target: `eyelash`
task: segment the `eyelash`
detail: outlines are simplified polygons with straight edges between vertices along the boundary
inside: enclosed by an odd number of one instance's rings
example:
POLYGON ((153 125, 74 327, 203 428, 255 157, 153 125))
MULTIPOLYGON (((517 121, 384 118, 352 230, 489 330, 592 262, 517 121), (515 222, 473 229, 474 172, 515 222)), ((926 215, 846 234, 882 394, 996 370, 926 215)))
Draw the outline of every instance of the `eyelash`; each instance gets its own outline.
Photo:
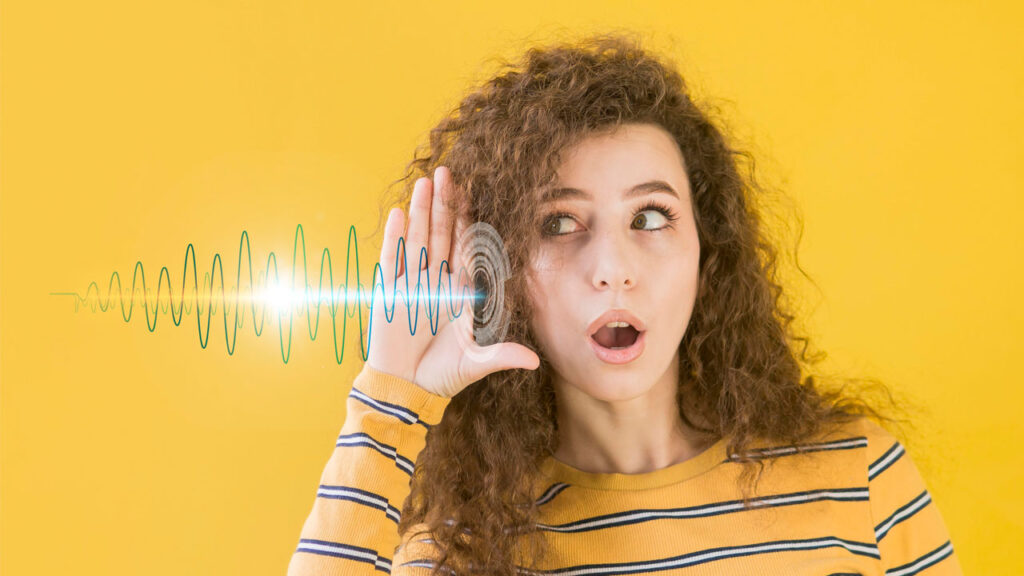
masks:
MULTIPOLYGON (((641 230, 649 232, 657 232, 674 228, 674 223, 678 218, 675 212, 669 207, 652 200, 651 200, 635 211, 632 216, 634 218, 641 213, 650 210, 654 210, 659 212, 665 217, 668 222, 663 227, 651 230, 641 230)), ((542 222, 542 234, 546 236, 565 236, 572 233, 561 233, 551 234, 545 231, 548 223, 553 219, 559 219, 565 217, 572 218, 572 215, 566 212, 556 212, 545 217, 542 222)))

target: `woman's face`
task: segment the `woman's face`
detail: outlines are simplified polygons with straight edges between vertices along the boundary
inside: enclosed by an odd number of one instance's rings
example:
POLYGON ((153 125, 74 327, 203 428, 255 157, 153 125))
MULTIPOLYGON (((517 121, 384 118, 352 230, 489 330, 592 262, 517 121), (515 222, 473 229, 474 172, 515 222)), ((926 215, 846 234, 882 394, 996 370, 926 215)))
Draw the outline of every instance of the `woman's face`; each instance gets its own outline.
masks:
POLYGON ((571 385, 597 399, 607 401, 629 399, 647 392, 656 382, 667 377, 677 378, 678 349, 692 314, 698 283, 699 245, 682 154, 672 137, 659 126, 650 124, 628 124, 611 133, 592 135, 567 151, 558 173, 556 200, 543 200, 539 208, 542 218, 540 250, 533 256, 528 280, 534 307, 531 328, 553 369, 555 386, 571 385), (643 349, 638 356, 609 360, 606 352, 595 350, 589 329, 604 313, 612 309, 630 311, 646 329, 641 336, 643 349))

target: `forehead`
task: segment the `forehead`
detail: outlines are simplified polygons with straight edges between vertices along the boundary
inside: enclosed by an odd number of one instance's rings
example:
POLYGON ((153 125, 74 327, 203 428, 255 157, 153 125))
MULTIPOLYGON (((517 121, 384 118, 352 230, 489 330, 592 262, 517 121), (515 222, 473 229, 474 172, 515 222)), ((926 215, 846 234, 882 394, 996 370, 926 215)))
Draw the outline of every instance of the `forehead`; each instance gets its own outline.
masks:
POLYGON ((678 189, 682 194, 688 184, 683 156, 673 137, 660 126, 649 124, 626 124, 615 129, 590 135, 563 151, 555 185, 543 194, 541 201, 551 201, 561 198, 586 198, 590 194, 578 194, 579 189, 595 194, 612 193, 618 196, 620 191, 645 192, 660 188, 678 189))

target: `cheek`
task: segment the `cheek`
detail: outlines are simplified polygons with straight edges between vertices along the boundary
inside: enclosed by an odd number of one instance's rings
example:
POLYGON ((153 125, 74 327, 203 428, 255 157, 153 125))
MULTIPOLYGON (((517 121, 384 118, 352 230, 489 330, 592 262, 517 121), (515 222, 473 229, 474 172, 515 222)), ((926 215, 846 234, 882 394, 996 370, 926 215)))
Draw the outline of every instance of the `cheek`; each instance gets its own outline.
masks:
POLYGON ((527 296, 530 301, 531 316, 530 319, 530 327, 536 334, 540 328, 539 319, 545 314, 543 292, 540 284, 532 273, 527 276, 526 282, 527 292, 527 296))
POLYGON ((699 279, 699 267, 696 258, 685 257, 687 258, 677 260, 674 266, 671 283, 675 288, 674 292, 678 295, 692 298, 695 294, 699 279))
POLYGON ((564 249, 554 242, 546 242, 541 244, 531 258, 531 269, 540 276, 550 276, 557 273, 558 270, 564 267, 566 256, 564 249))
POLYGON ((536 336, 544 343, 549 340, 552 334, 556 332, 559 322, 557 317, 560 310, 564 309, 562 302, 563 296, 559 293, 557 279, 551 275, 541 273, 528 277, 527 284, 532 306, 531 328, 536 336))
POLYGON ((650 264, 660 270, 656 275, 662 278, 664 274, 677 279, 690 277, 696 275, 699 264, 700 252, 699 245, 695 242, 685 241, 680 241, 654 247, 645 253, 645 257, 650 258, 650 264))

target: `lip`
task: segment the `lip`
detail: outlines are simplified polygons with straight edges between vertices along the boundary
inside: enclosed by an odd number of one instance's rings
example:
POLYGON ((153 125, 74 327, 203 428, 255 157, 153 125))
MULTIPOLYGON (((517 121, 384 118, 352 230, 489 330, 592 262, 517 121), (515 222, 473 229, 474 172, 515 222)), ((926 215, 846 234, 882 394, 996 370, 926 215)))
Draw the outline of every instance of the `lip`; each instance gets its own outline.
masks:
POLYGON ((604 347, 599 344, 591 337, 587 338, 594 352, 599 359, 610 364, 625 364, 631 362, 640 356, 645 349, 646 331, 641 331, 638 336, 636 341, 630 346, 622 349, 612 349, 604 347))
POLYGON ((631 362, 640 356, 644 350, 646 341, 646 324, 628 310, 624 309, 611 309, 602 314, 588 326, 586 337, 596 356, 604 362, 611 364, 625 364, 631 362), (602 346, 594 340, 593 335, 609 322, 622 321, 627 322, 639 332, 637 339, 631 346, 616 350, 602 346))
POLYGON ((638 331, 642 334, 646 331, 646 325, 638 318, 628 310, 622 309, 612 309, 605 312, 591 323, 588 327, 586 336, 590 338, 602 327, 610 322, 619 321, 624 321, 629 323, 638 331))

